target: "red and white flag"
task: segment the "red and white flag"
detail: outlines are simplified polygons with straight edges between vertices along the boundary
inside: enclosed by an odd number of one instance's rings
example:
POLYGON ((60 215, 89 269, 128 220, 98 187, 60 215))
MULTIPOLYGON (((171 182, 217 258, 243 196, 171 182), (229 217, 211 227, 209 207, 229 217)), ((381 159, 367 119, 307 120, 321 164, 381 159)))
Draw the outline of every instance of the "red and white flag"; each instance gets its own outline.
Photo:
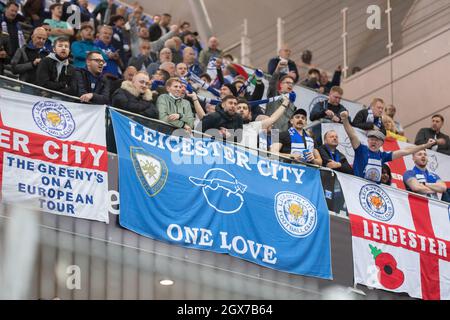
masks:
POLYGON ((411 297, 429 300, 450 300, 450 209, 448 205, 437 201, 411 194, 399 189, 377 185, 359 178, 343 174, 337 173, 344 195, 351 223, 355 282, 370 287, 396 292, 407 292, 411 297))
POLYGON ((108 187, 107 156, 105 130, 105 106, 98 106, 66 102, 0 89, 0 197, 2 201, 19 203, 47 212, 62 215, 108 222, 108 187))

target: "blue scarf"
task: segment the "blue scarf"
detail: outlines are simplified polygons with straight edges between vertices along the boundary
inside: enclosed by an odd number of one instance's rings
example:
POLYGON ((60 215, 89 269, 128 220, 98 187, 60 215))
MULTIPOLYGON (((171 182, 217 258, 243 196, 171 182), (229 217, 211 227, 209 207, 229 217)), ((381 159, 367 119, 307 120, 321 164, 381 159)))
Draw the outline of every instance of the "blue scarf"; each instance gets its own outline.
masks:
POLYGON ((291 154, 299 154, 303 156, 303 152, 306 150, 306 151, 310 151, 307 145, 307 141, 306 140, 308 136, 306 132, 303 129, 303 136, 299 134, 297 130, 295 128, 291 127, 288 131, 290 135, 291 141, 291 154))
MULTIPOLYGON (((40 54, 42 54, 43 53, 48 55, 50 53, 45 46, 41 48, 40 48, 38 52, 40 54)), ((36 50, 37 49, 33 43, 31 42, 33 41, 29 41, 27 45, 28 48, 34 50, 36 50)))
POLYGON ((336 149, 334 153, 334 155, 331 150, 328 146, 329 145, 325 145, 325 147, 327 150, 330 156, 333 160, 334 161, 339 163, 340 161, 340 155, 338 150, 336 149))

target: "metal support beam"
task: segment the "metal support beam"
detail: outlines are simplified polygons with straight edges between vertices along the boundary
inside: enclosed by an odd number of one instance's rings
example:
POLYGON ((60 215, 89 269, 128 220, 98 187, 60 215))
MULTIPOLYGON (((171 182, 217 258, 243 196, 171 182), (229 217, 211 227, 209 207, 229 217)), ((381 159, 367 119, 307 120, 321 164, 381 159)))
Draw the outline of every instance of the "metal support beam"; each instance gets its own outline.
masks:
POLYGON ((388 28, 388 43, 386 47, 388 49, 389 55, 392 55, 393 42, 392 41, 392 32, 391 13, 392 12, 391 1, 389 0, 387 0, 387 8, 385 12, 387 14, 388 28))
POLYGON ((282 46, 284 43, 284 21, 282 18, 278 17, 277 20, 277 55, 280 50, 282 46))
POLYGON ((247 19, 244 19, 243 26, 243 28, 241 38, 241 64, 248 66, 251 65, 250 60, 250 40, 248 37, 248 23, 247 19))

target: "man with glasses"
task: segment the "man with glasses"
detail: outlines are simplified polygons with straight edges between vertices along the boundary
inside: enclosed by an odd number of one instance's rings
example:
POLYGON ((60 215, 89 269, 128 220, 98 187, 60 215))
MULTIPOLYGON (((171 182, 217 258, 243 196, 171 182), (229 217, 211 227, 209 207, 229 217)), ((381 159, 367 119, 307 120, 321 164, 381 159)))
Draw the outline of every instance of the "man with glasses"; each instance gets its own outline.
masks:
MULTIPOLYGON (((270 82, 269 86, 268 97, 274 97, 278 95, 288 95, 293 91, 293 87, 295 82, 294 78, 288 75, 283 76, 280 80, 280 89, 278 92, 277 88, 278 80, 280 75, 278 71, 276 71, 273 76, 270 82)), ((277 120, 273 126, 274 129, 278 129, 280 132, 287 131, 289 127, 289 121, 296 110, 297 109, 293 102, 289 101, 289 105, 287 106, 286 110, 282 116, 277 120)), ((268 103, 266 108, 265 115, 270 116, 281 106, 283 99, 278 99, 280 100, 274 102, 268 103)))
MULTIPOLYGON (((222 99, 222 109, 216 109, 216 111, 205 116, 202 121, 198 126, 201 127, 201 131, 207 134, 226 140, 237 142, 241 142, 242 138, 243 120, 241 116, 237 111, 237 98, 231 94, 222 99)), ((197 103, 196 99, 193 99, 194 103, 197 103)))
POLYGON ((75 73, 75 79, 77 86, 77 96, 79 96, 82 102, 97 104, 110 104, 110 91, 111 85, 109 80, 101 75, 106 64, 100 51, 92 51, 87 54, 86 61, 86 68, 78 69, 75 73))

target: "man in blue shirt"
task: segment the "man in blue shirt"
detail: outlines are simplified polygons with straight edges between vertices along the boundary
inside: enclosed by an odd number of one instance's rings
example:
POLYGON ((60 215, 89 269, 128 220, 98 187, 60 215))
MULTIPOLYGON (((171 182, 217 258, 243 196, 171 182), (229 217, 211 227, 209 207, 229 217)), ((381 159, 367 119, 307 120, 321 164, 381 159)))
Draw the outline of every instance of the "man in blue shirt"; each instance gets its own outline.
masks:
POLYGON ((349 122, 349 113, 346 111, 340 114, 342 120, 347 134, 349 136, 352 146, 355 151, 355 156, 353 166, 354 174, 360 177, 377 183, 381 183, 382 168, 383 164, 428 148, 437 143, 434 139, 425 144, 406 148, 392 152, 384 152, 380 151, 385 139, 385 135, 380 131, 377 130, 369 131, 367 135, 368 139, 368 146, 363 145, 360 141, 354 129, 349 122))
POLYGON ((439 176, 427 170, 428 158, 426 150, 421 150, 421 151, 414 153, 412 157, 415 164, 415 167, 411 170, 406 171, 403 176, 403 180, 408 191, 410 191, 424 195, 429 197, 433 199, 439 199, 438 193, 444 193, 447 189, 445 182, 443 182, 439 176))

